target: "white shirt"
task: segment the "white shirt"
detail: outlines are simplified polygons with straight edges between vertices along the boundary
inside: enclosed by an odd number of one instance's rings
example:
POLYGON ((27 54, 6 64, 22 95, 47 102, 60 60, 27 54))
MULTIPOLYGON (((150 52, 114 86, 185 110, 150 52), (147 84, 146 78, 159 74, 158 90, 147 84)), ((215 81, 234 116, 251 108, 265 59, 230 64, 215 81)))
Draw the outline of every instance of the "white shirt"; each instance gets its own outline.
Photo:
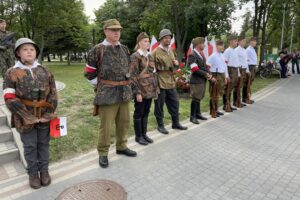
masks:
POLYGON ((250 46, 246 49, 248 60, 248 65, 257 65, 257 54, 255 50, 252 46, 250 46))
POLYGON ((148 58, 148 55, 151 54, 147 51, 146 55, 141 49, 138 49, 137 51, 140 55, 145 57, 148 58))
POLYGON ((198 49, 193 49, 196 54, 203 60, 204 59, 200 52, 198 51, 196 50, 198 49))
POLYGON ((249 73, 248 60, 246 50, 246 49, 240 46, 239 45, 236 49, 235 47, 235 52, 236 52, 238 56, 239 62, 244 70, 245 68, 247 73, 248 71, 249 73))
MULTIPOLYGON (((150 53, 148 50, 146 54, 140 49, 138 49, 137 52, 142 56, 146 57, 147 60, 147 62, 149 58, 147 57, 151 54, 150 53)), ((156 67, 154 67, 153 73, 156 72, 156 67)))
MULTIPOLYGON (((203 61, 204 59, 200 52, 195 49, 192 50, 195 52, 203 61)), ((190 65, 192 72, 194 68, 199 68, 199 67, 195 62, 190 65)))
MULTIPOLYGON (((102 43, 105 47, 106 46, 113 45, 105 39, 102 43)), ((118 41, 116 45, 120 45, 120 41, 119 43, 118 41)))
POLYGON ((38 67, 40 65, 36 59, 31 67, 29 67, 25 65, 19 61, 17 61, 13 67, 14 68, 20 68, 25 70, 29 70, 31 74, 32 78, 33 76, 33 74, 32 69, 38 67))
POLYGON ((223 53, 216 52, 209 56, 207 62, 207 63, 210 67, 210 71, 213 73, 225 73, 226 79, 228 76, 228 72, 227 67, 223 53))
POLYGON ((224 54, 225 60, 228 66, 232 67, 236 67, 236 68, 241 66, 241 64, 240 64, 238 56, 234 48, 229 47, 225 50, 224 54))

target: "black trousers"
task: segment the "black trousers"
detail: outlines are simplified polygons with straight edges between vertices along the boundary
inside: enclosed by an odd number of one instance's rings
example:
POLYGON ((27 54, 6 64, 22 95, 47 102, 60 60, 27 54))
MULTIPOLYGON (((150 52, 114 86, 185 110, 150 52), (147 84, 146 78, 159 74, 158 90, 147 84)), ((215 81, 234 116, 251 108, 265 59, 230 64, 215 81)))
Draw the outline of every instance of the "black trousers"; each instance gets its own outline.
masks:
POLYGON ((296 64, 297 70, 297 74, 300 74, 299 65, 299 61, 298 60, 296 61, 292 61, 292 73, 295 74, 295 69, 294 68, 296 64))
POLYGON ((31 131, 23 133, 20 134, 22 143, 23 143, 24 153, 25 159, 27 163, 27 172, 29 175, 34 174, 39 172, 48 171, 49 159, 49 146, 50 136, 49 132, 50 132, 49 128, 42 129, 40 128, 33 128, 31 131))
POLYGON ((134 106, 135 108, 133 117, 135 118, 133 119, 140 119, 147 118, 149 114, 152 102, 152 99, 142 99, 142 102, 137 102, 135 97, 134 102, 134 106))
POLYGON ((281 78, 285 78, 286 76, 287 70, 287 66, 284 64, 280 64, 281 66, 281 78))
POLYGON ((165 102, 169 113, 171 116, 173 121, 179 119, 179 101, 177 92, 175 88, 173 89, 160 89, 160 93, 158 96, 157 100, 155 100, 155 108, 154 112, 155 116, 158 120, 163 120, 164 116, 164 114, 163 107, 165 102))

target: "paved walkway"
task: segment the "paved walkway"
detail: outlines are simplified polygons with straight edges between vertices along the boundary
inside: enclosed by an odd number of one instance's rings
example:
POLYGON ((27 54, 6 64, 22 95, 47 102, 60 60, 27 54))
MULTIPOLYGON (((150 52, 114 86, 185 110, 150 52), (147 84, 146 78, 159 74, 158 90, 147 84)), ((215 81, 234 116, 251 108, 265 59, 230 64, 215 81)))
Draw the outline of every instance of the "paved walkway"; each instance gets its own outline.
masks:
POLYGON ((53 182, 51 186, 37 190, 31 190, 27 185, 27 179, 26 175, 4 182, 0 182, 0 199, 6 197, 30 200, 35 199, 49 200, 54 198, 65 189, 77 183, 89 180, 102 179, 107 179, 115 181, 122 185, 128 192, 128 200, 217 200, 239 200, 264 199, 268 200, 277 199, 300 199, 300 99, 300 76, 294 76, 288 79, 281 80, 253 96, 257 103, 217 119, 210 119, 198 126, 185 122, 189 127, 189 131, 181 132, 171 131, 170 135, 165 136, 155 132, 151 133, 156 143, 147 147, 137 146, 133 141, 131 145, 140 154, 135 158, 127 158, 117 155, 112 151, 110 155, 110 167, 102 170, 98 165, 98 160, 95 151, 74 159, 51 165, 51 173, 53 177, 53 182))

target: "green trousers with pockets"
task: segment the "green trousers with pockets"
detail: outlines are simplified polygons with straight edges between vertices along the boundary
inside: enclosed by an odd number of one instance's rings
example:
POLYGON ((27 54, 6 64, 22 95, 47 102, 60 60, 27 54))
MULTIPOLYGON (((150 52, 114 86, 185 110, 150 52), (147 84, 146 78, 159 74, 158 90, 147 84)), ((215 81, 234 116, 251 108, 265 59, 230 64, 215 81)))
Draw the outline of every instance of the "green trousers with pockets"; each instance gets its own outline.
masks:
POLYGON ((99 106, 100 125, 100 129, 98 142, 98 146, 97 148, 99 155, 103 156, 107 156, 108 154, 111 141, 110 140, 110 134, 113 123, 114 122, 115 122, 116 130, 116 149, 119 150, 125 150, 127 147, 127 136, 130 124, 130 102, 126 102, 122 103, 103 106, 99 106))

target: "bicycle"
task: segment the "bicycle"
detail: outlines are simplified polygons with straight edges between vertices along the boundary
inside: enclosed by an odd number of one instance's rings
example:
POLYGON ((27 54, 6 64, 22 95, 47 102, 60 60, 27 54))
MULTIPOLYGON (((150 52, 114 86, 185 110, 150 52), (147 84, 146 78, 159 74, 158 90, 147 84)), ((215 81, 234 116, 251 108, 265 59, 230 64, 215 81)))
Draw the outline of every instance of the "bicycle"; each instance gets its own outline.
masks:
POLYGON ((273 74, 273 70, 274 71, 279 74, 279 78, 280 76, 280 68, 279 71, 277 65, 278 65, 275 61, 274 63, 273 60, 269 60, 266 65, 264 61, 260 67, 259 71, 260 77, 264 79, 267 78, 271 78, 273 74))

